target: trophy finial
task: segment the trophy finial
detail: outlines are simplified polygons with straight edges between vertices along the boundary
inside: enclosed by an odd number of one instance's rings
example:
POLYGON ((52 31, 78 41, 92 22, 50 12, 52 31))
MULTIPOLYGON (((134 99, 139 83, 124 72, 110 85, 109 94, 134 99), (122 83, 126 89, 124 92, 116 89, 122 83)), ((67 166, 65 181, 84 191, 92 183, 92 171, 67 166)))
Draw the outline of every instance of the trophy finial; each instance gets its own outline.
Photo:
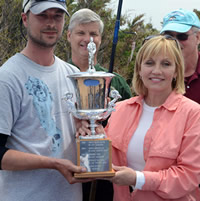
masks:
POLYGON ((94 67, 94 55, 96 52, 96 45, 93 41, 93 36, 92 38, 91 36, 90 41, 87 46, 87 47, 89 54, 88 60, 89 62, 89 67, 88 71, 91 72, 95 72, 96 71, 94 67))

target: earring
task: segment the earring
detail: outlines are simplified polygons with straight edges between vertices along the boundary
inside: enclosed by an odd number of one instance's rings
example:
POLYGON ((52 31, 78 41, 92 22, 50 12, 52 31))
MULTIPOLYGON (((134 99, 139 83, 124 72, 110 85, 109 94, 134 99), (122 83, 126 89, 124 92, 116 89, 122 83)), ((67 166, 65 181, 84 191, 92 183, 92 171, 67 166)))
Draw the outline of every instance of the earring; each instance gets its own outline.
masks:
POLYGON ((176 78, 173 78, 172 81, 172 86, 175 87, 176 85, 176 78))

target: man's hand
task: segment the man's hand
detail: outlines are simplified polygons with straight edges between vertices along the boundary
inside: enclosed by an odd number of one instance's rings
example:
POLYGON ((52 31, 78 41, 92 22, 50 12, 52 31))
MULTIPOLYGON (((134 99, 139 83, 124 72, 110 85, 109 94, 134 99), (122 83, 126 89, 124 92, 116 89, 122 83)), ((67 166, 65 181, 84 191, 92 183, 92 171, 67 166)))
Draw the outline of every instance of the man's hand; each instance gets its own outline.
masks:
MULTIPOLYGON (((76 135, 77 139, 81 134, 81 136, 90 135, 91 135, 90 125, 88 121, 84 120, 81 120, 74 118, 75 119, 76 129, 76 135)), ((96 129, 95 127, 96 134, 101 134, 105 133, 104 130, 103 126, 100 124, 96 123, 97 125, 96 129)))
POLYGON ((88 170, 84 167, 74 165, 71 161, 70 161, 66 159, 56 159, 56 168, 67 180, 70 184, 86 182, 91 181, 91 179, 77 179, 74 177, 74 173, 80 173, 85 172, 88 170))
POLYGON ((90 126, 88 121, 84 120, 79 120, 81 119, 73 118, 75 119, 76 131, 76 137, 79 137, 80 135, 84 136, 87 135, 91 135, 91 131, 89 127, 90 126))

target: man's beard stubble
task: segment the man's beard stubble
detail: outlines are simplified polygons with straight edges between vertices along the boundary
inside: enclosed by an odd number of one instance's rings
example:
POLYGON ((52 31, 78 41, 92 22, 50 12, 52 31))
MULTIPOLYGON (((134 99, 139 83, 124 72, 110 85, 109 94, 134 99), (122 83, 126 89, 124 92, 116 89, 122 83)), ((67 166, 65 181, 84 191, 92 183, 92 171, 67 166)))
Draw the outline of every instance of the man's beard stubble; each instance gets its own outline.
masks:
MULTIPOLYGON (((27 34, 29 39, 33 42, 39 46, 43 48, 51 48, 55 47, 57 43, 61 37, 61 35, 59 36, 58 37, 55 42, 51 43, 47 43, 41 36, 39 39, 35 37, 32 35, 30 30, 27 30, 27 34)), ((52 30, 48 29, 48 30, 45 31, 54 31, 56 30, 52 30)))

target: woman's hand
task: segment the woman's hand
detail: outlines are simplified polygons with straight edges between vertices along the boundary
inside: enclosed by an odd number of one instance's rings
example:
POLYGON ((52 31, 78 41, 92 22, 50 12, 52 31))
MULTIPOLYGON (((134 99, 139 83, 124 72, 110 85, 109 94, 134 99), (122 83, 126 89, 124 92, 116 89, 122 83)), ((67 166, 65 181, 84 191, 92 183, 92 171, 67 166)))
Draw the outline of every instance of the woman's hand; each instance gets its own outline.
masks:
POLYGON ((112 166, 115 171, 116 171, 115 176, 109 179, 112 182, 116 184, 122 186, 126 186, 124 185, 128 186, 133 185, 135 186, 136 182, 136 172, 132 169, 125 166, 116 166, 114 165, 112 166))

